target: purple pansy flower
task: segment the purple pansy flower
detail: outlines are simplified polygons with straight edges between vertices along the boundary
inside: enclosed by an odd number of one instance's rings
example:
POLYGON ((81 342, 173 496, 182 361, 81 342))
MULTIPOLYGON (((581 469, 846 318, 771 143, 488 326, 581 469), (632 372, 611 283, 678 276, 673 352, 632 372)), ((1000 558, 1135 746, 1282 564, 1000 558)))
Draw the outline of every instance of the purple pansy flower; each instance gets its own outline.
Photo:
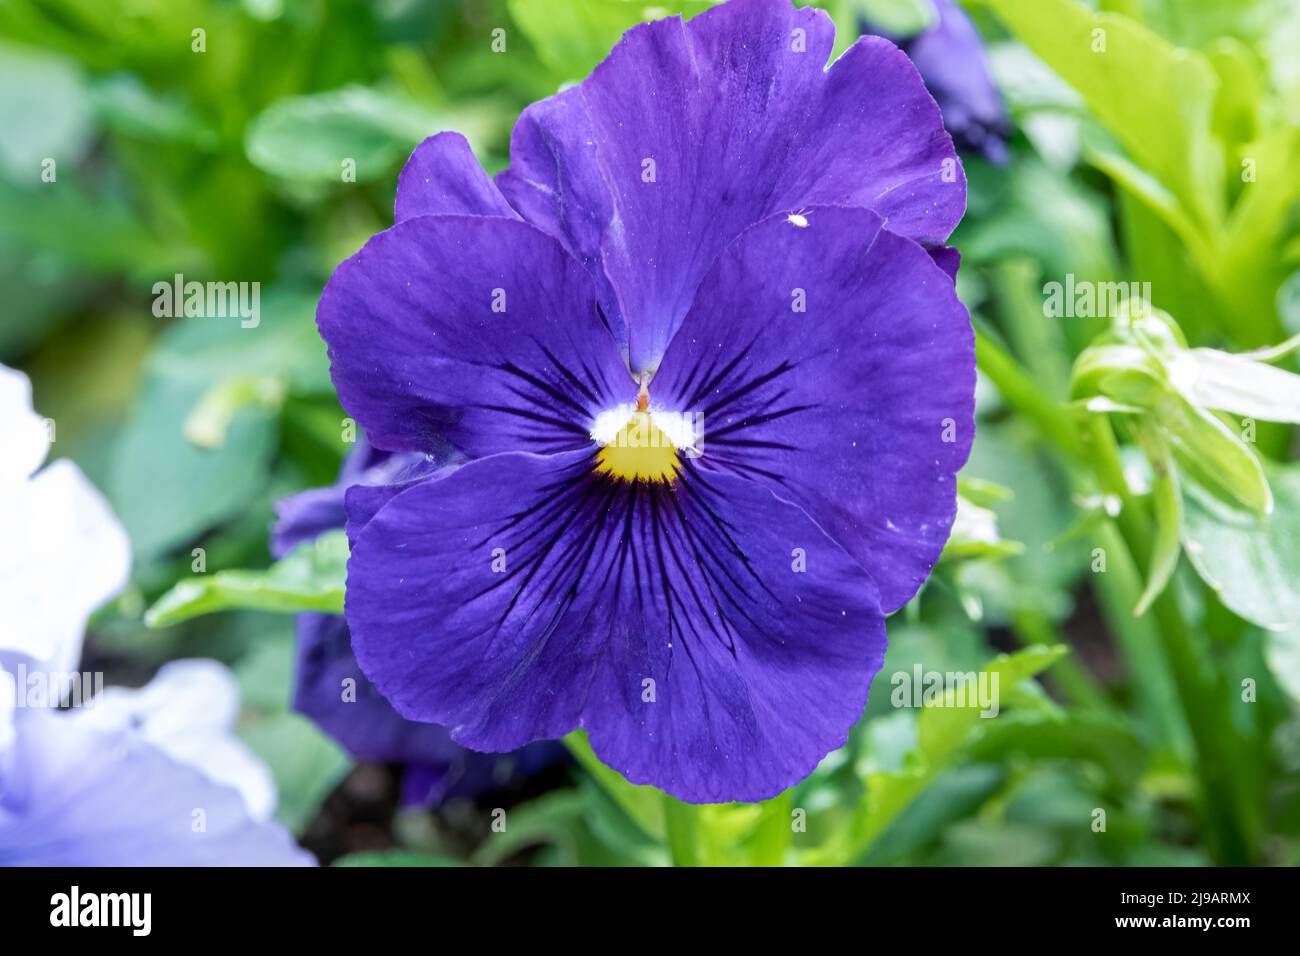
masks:
POLYGON ((448 726, 457 742, 499 752, 585 726, 597 755, 635 783, 653 784, 693 803, 766 799, 798 781, 846 738, 884 656, 884 617, 911 599, 940 554, 955 512, 955 474, 966 459, 973 431, 974 351, 969 319, 953 290, 954 255, 942 245, 964 211, 965 184, 935 104, 908 59, 889 41, 863 37, 827 69, 834 29, 825 14, 780 0, 734 0, 688 21, 672 19, 632 28, 587 81, 527 109, 513 133, 510 168, 492 182, 457 135, 439 134, 419 147, 399 180, 396 223, 336 270, 317 310, 341 400, 378 448, 420 454, 444 438, 469 460, 443 474, 399 486, 354 486, 346 495, 351 555, 346 612, 360 666, 401 715, 448 726))
POLYGON ((990 75, 982 41, 972 21, 954 0, 932 0, 938 18, 928 30, 911 36, 894 36, 869 19, 864 22, 864 32, 880 34, 896 42, 912 60, 941 109, 945 125, 961 148, 979 153, 992 162, 1000 164, 1007 160, 1007 141, 1013 133, 1002 97, 990 75))
MULTIPOLYGON (((293 705, 359 759, 405 764, 403 802, 409 804, 438 804, 450 798, 467 797, 493 789, 544 767, 562 755, 563 749, 550 742, 535 744, 507 756, 476 753, 457 745, 443 726, 404 719, 362 674, 352 650, 351 637, 345 620, 337 615, 309 613, 296 618, 297 655, 293 705), (354 687, 354 697, 344 700, 343 687, 354 687)), ((300 544, 345 525, 344 494, 352 485, 383 485, 393 487, 438 473, 456 459, 451 449, 439 448, 432 454, 392 454, 375 449, 362 437, 344 462, 336 485, 306 491, 279 501, 271 549, 277 559, 300 544)))

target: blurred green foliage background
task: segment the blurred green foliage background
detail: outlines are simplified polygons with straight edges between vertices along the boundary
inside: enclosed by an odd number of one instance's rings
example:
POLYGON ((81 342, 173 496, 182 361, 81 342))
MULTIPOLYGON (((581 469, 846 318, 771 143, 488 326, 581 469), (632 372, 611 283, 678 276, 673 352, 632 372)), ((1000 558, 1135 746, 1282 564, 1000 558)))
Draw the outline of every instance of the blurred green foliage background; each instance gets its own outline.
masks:
MULTIPOLYGON (((268 567, 267 532, 278 496, 333 481, 347 444, 312 312, 333 267, 391 221, 396 172, 417 141, 443 128, 464 132, 489 171, 504 166, 512 121, 525 105, 585 76, 627 27, 649 16, 710 6, 586 0, 4 0, 0 15, 0 361, 31 373, 37 409, 57 422, 56 454, 74 458, 110 497, 135 546, 133 587, 94 622, 87 653, 118 681, 140 681, 167 658, 208 654, 233 664, 245 691, 244 737, 273 767, 281 793, 280 817, 326 860, 365 850, 354 862, 1127 864, 1300 862, 1300 469, 1294 459, 1294 393, 1275 395, 1277 424, 1262 419, 1249 450, 1205 437, 1225 408, 1189 399, 1187 421, 1172 418, 1164 372, 1182 351, 1149 351, 1130 369, 1099 346, 1134 343, 1105 319, 1044 319, 1046 282, 1144 280, 1189 345, 1242 353, 1300 334, 1300 10, 1286 0, 979 0, 969 3, 1017 128, 1008 165, 966 157, 970 213, 954 238, 964 260, 958 288, 980 331, 979 435, 963 483, 963 522, 931 585, 891 622, 889 658, 853 740, 796 790, 760 807, 677 809, 599 767, 575 740, 578 762, 481 806, 399 811, 385 768, 353 767, 337 746, 288 709, 292 617, 244 609, 147 629, 144 610, 194 571, 268 567), (1000 670, 1007 713, 985 722, 964 711, 891 707, 888 676, 917 664, 930 671, 1000 670), (262 283, 261 324, 155 317, 151 305, 154 282, 187 279, 262 283), (1275 503, 1269 531, 1214 510, 1247 499, 1259 470, 1275 503), (484 806, 517 806, 509 839, 488 836, 484 806), (1097 26, 1107 31, 1107 60, 1088 59, 1097 26), (1161 482, 1168 466, 1186 479, 1170 491, 1161 482), (1133 610, 1154 578, 1148 614, 1133 610)), ((847 44, 865 15, 916 16, 924 0, 837 0, 827 3, 847 44)))

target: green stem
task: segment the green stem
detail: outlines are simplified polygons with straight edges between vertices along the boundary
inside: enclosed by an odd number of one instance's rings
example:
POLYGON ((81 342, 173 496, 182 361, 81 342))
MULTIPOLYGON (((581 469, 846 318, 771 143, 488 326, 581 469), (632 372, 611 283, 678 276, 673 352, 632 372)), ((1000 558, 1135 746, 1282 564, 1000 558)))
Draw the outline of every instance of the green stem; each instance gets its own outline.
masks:
MULTIPOLYGON (((1096 711, 1114 713, 1116 709, 1106 696, 1102 689, 1075 657, 1067 656, 1056 662, 1049 677, 1068 702, 1096 711)), ((1013 632, 1023 647, 1039 644, 1050 646, 1068 643, 1061 634, 1059 628, 1042 612, 1027 608, 1015 612, 1013 616, 1013 632)))
MULTIPOLYGON (((1248 779, 1246 768, 1237 768, 1243 749, 1239 746, 1205 647, 1195 643, 1172 588, 1166 588, 1153 605, 1161 644, 1196 751, 1205 814, 1212 852, 1221 864, 1244 865, 1254 861, 1254 813, 1243 787, 1248 779)), ((1149 567, 1152 550, 1152 533, 1146 514, 1128 492, 1114 435, 1108 420, 1101 415, 1092 417, 1089 430, 1093 460, 1104 491, 1118 496, 1124 504, 1116 522, 1124 544, 1137 567, 1149 567)))
MULTIPOLYGON (((1249 769, 1238 765, 1245 751, 1240 747, 1212 670, 1206 665, 1208 655, 1194 643, 1172 588, 1167 588, 1152 606, 1161 646, 1195 750, 1202 791, 1202 807, 1212 853, 1219 863, 1240 865, 1254 861, 1258 817, 1247 792, 1249 769)), ((1077 433, 1077 423, 1060 404, 1053 402, 988 334, 976 327, 978 365, 994 383, 1006 401, 1035 426, 1049 442, 1068 455, 1071 465, 1087 465, 1094 471, 1103 491, 1120 499, 1123 506, 1115 523, 1128 559, 1137 568, 1149 567, 1152 545, 1149 517, 1129 492, 1110 422, 1102 415, 1089 416, 1085 442, 1077 433)))
POLYGON ((681 802, 667 794, 663 794, 663 809, 666 837, 673 865, 688 867, 700 865, 699 852, 699 824, 697 808, 681 802))
POLYGON ((1086 451, 1078 436, 1076 422, 1064 406, 1047 395, 992 338, 977 325, 976 330, 976 345, 979 367, 994 383, 1003 397, 1017 412, 1036 425, 1042 435, 1076 463, 1087 462, 1086 451))

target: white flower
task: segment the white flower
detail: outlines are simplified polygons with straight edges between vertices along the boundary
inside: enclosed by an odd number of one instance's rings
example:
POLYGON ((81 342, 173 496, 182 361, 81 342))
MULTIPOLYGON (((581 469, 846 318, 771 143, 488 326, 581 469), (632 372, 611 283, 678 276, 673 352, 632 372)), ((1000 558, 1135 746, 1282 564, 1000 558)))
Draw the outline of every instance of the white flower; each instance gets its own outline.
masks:
POLYGON ((234 677, 226 666, 212 660, 190 659, 166 663, 148 685, 136 690, 110 686, 92 704, 71 716, 85 725, 104 730, 131 730, 174 760, 197 769, 209 779, 238 789, 253 819, 269 820, 276 806, 276 790, 271 772, 232 732, 239 713, 240 690, 234 677))
POLYGON ((125 587, 130 574, 131 552, 128 537, 103 496, 71 461, 59 460, 38 471, 50 448, 49 424, 32 410, 30 381, 23 374, 0 365, 0 664, 22 663, 55 674, 71 673, 77 666, 86 622, 90 614, 125 587))

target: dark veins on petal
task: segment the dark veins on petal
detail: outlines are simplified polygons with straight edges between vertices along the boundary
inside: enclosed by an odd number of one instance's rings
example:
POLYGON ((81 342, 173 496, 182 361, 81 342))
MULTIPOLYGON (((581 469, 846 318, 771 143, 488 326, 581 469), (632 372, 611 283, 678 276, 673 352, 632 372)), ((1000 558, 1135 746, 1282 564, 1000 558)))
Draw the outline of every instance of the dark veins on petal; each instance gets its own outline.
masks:
POLYGON ((669 640, 691 654, 690 639, 713 638, 735 656, 735 622, 742 619, 752 628, 759 627, 746 610, 752 603, 751 587, 773 596, 733 537, 733 528, 722 515, 725 505, 703 473, 686 464, 672 483, 621 480, 593 472, 594 457, 562 472, 552 483, 542 488, 539 500, 490 528, 475 548, 501 547, 512 556, 510 569, 471 597, 474 601, 505 587, 509 596, 496 623, 504 626, 530 588, 542 588, 554 604, 536 603, 534 613, 544 607, 554 613, 546 628, 553 627, 565 616, 584 587, 595 593, 620 594, 630 586, 643 613, 654 614, 656 595, 662 596, 669 640), (686 508, 699 509, 688 521, 686 508), (712 609, 715 613, 700 615, 700 608, 712 609), (683 594, 674 585, 675 580, 686 588, 683 594), (656 582, 653 594, 646 586, 656 582))

